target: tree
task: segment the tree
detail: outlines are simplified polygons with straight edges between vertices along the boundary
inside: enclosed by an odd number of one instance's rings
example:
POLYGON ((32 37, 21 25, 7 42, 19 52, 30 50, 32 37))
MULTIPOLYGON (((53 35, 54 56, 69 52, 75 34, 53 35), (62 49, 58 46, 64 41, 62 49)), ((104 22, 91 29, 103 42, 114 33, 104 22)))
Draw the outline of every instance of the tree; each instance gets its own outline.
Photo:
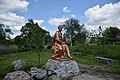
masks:
POLYGON ((97 27, 99 28, 89 31, 88 32, 86 35, 87 35, 86 41, 87 43, 98 44, 103 44, 104 43, 103 32, 102 26, 97 27))
POLYGON ((64 25, 65 33, 64 35, 70 43, 71 47, 73 44, 74 42, 75 44, 75 35, 77 38, 76 34, 81 32, 82 28, 83 30, 84 25, 80 25, 79 22, 79 20, 78 19, 70 18, 70 19, 65 21, 63 27, 64 25))
POLYGON ((3 29, 4 25, 5 24, 0 24, 0 43, 3 43, 1 42, 5 40, 5 33, 3 29))
POLYGON ((11 41, 10 34, 13 34, 10 28, 8 27, 10 26, 5 26, 4 24, 0 24, 0 44, 7 44, 5 43, 10 44, 11 41))
POLYGON ((116 36, 120 31, 120 29, 116 28, 118 27, 108 27, 110 28, 106 28, 106 29, 103 33, 103 37, 104 37, 107 43, 112 43, 112 44, 119 39, 116 38, 116 36))
POLYGON ((86 31, 84 31, 77 33, 75 36, 75 40, 76 44, 79 43, 84 44, 86 41, 86 31))
POLYGON ((25 50, 29 50, 34 49, 38 50, 44 47, 43 46, 43 45, 48 44, 50 41, 51 37, 49 32, 45 30, 44 30, 40 27, 39 27, 38 23, 34 23, 32 19, 29 19, 29 22, 27 23, 23 26, 21 27, 23 28, 19 31, 21 31, 21 35, 16 37, 15 39, 15 43, 19 45, 21 44, 21 46, 25 46, 23 47, 27 49, 25 50), (20 41, 18 44, 17 42, 20 40, 20 41))

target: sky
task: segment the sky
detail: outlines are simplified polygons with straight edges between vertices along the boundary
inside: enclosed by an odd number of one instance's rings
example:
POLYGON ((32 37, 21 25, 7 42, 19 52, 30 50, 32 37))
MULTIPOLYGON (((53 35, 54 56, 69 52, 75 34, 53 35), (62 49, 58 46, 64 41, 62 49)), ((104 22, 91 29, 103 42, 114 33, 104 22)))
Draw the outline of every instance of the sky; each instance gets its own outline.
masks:
POLYGON ((80 24, 85 24, 86 31, 87 30, 97 29, 99 26, 100 25, 104 28, 111 26, 114 26, 120 28, 120 0, 0 0, 0 23, 4 24, 10 27, 14 34, 10 36, 13 38, 17 35, 21 34, 20 33, 20 29, 28 22, 28 19, 33 19, 36 24, 36 21, 39 25, 41 27, 46 30, 50 32, 51 35, 53 35, 57 29, 57 26, 64 22, 70 18, 75 18, 79 20, 80 22, 80 24))

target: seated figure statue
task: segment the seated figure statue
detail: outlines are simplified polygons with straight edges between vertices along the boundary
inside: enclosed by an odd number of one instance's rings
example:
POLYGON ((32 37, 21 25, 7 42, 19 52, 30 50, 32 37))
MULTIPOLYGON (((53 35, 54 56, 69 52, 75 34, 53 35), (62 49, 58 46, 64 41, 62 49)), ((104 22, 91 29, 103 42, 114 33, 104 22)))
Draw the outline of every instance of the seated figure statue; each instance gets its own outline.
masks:
POLYGON ((61 59, 65 58, 69 59, 73 59, 70 55, 69 49, 67 45, 66 46, 65 42, 62 42, 62 33, 61 32, 63 27, 60 25, 58 27, 58 31, 55 32, 53 39, 53 44, 52 48, 53 54, 52 59, 57 59, 57 58, 61 59))

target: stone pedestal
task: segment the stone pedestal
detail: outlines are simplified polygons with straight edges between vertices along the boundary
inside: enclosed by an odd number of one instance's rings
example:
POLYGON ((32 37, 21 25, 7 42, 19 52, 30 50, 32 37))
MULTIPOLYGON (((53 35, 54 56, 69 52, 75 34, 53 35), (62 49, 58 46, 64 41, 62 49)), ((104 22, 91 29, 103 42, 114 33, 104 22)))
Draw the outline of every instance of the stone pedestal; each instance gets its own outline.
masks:
POLYGON ((78 73, 80 70, 76 61, 74 60, 61 61, 50 59, 49 59, 46 64, 45 67, 46 68, 48 72, 47 73, 48 75, 55 74, 60 77, 64 78, 69 76, 78 74, 78 73))

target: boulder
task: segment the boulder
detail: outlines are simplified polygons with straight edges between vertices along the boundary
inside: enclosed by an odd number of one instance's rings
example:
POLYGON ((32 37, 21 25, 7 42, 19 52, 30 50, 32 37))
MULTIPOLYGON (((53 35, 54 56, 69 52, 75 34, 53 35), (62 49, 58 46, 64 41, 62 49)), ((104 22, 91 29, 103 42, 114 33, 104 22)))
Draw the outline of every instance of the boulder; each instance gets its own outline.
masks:
POLYGON ((26 72, 22 71, 13 71, 15 72, 7 73, 7 74, 4 79, 5 80, 30 80, 31 78, 30 77, 26 72))
POLYGON ((47 75, 46 76, 46 71, 42 69, 39 69, 35 67, 33 67, 30 69, 31 73, 31 77, 34 79, 45 79, 47 75))
POLYGON ((80 70, 76 61, 74 60, 61 61, 50 59, 49 59, 45 65, 44 67, 47 69, 47 73, 48 75, 55 74, 58 76, 60 76, 62 78, 69 77, 69 76, 78 74, 80 70))
POLYGON ((14 70, 20 70, 25 62, 21 60, 15 60, 17 61, 13 61, 12 63, 14 67, 14 70))
POLYGON ((59 76, 55 75, 52 75, 48 77, 48 80, 62 80, 59 76))

